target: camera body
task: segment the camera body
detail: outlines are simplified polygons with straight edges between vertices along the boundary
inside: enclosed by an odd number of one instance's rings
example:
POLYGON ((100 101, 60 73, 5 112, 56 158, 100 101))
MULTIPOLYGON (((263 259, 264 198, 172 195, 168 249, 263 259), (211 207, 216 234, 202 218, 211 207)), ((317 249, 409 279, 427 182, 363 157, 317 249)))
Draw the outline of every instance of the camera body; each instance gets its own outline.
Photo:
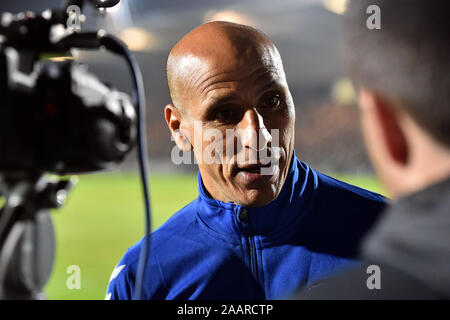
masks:
POLYGON ((109 87, 87 71, 84 66, 69 60, 64 61, 36 60, 27 66, 27 59, 31 53, 20 51, 12 47, 0 47, 0 173, 12 175, 24 172, 50 172, 60 174, 87 172, 105 169, 109 164, 119 163, 132 147, 136 137, 136 117, 135 108, 129 96, 109 87))

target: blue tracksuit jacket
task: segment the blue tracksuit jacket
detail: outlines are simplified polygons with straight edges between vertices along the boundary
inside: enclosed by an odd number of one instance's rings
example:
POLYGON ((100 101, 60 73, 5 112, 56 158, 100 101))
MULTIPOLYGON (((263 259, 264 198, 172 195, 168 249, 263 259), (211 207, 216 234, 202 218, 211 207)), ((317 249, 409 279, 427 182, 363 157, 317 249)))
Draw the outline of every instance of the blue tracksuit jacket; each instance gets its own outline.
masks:
MULTIPOLYGON (((294 155, 290 165, 288 176, 278 197, 266 206, 255 208, 249 208, 212 199, 206 193, 199 173, 199 197, 176 213, 164 224, 152 233, 150 257, 147 265, 144 298, 149 299, 265 299, 284 298, 301 288, 354 264, 359 242, 365 232, 375 221, 385 204, 384 198, 379 195, 336 180, 311 169, 308 165, 299 161, 294 155)), ((142 240, 127 251, 114 270, 107 291, 106 299, 132 299, 136 272, 142 240)))

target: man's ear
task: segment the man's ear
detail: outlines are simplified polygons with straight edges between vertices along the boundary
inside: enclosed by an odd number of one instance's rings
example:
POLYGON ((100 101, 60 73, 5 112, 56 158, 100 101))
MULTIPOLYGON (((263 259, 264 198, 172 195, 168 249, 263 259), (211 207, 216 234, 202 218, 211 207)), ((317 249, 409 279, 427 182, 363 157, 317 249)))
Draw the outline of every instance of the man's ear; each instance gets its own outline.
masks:
POLYGON ((401 165, 406 165, 408 162, 409 151, 408 142, 405 136, 402 126, 402 113, 398 106, 394 105, 391 101, 374 92, 365 89, 361 89, 360 96, 360 107, 363 109, 362 112, 368 112, 371 116, 371 121, 374 121, 374 125, 378 128, 379 138, 384 146, 385 146, 389 156, 393 161, 401 165))
POLYGON ((175 142, 180 149, 181 150, 186 152, 192 150, 192 146, 189 139, 181 129, 182 117, 181 113, 173 104, 168 104, 165 108, 164 113, 166 122, 174 138, 175 142))

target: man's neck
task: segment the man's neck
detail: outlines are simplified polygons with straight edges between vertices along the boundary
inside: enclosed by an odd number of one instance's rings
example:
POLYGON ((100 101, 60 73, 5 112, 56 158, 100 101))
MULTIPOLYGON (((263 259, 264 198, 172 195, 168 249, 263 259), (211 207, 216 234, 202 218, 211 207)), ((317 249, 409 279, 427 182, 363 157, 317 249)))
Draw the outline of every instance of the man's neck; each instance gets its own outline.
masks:
POLYGON ((447 154, 429 154, 425 153, 421 156, 420 163, 418 160, 412 169, 410 170, 409 177, 405 179, 405 186, 401 193, 397 194, 396 197, 401 197, 417 192, 446 179, 446 178, 450 177, 450 152, 447 154))

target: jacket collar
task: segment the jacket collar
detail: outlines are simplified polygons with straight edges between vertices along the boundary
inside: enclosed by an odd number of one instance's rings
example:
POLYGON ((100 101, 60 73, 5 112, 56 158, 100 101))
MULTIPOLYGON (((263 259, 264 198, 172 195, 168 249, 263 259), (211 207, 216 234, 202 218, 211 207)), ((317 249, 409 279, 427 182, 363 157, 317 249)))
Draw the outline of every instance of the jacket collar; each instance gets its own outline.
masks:
POLYGON ((211 198, 208 194, 203 184, 200 172, 198 174, 199 195, 198 200, 198 215, 201 221, 212 231, 227 237, 238 237, 244 233, 248 233, 249 229, 245 230, 239 215, 244 209, 247 211, 247 222, 252 234, 273 238, 282 235, 286 236, 288 231, 295 221, 300 215, 317 182, 317 178, 313 170, 307 165, 298 160, 294 152, 285 182, 278 197, 266 205, 261 207, 253 208, 247 208, 237 204, 224 202, 211 198))

